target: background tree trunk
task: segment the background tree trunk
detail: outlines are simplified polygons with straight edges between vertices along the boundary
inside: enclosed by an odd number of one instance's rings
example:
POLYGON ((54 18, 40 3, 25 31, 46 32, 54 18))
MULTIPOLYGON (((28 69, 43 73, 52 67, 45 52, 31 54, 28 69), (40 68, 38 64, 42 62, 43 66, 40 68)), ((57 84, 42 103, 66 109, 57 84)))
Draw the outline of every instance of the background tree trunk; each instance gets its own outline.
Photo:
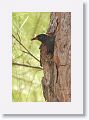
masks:
POLYGON ((56 36, 55 39, 54 51, 54 55, 52 59, 51 56, 47 54, 46 46, 42 44, 40 49, 41 57, 40 55, 41 64, 43 67, 44 76, 42 80, 43 92, 44 97, 47 102, 70 102, 71 100, 71 13, 69 12, 54 12, 56 13, 51 13, 50 20, 50 25, 47 33, 51 35, 51 34, 56 36))

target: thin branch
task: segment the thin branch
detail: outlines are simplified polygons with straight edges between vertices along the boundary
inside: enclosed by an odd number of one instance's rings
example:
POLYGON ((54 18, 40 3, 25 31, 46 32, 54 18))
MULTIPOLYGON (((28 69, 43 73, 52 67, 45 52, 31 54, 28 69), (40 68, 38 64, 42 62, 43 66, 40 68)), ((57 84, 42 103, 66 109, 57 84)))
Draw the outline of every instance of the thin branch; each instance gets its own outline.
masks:
POLYGON ((19 58, 24 54, 22 52, 22 54, 14 58, 13 61, 14 61, 19 58))
POLYGON ((12 75, 12 77, 19 80, 20 81, 22 81, 27 83, 31 83, 32 81, 27 80, 23 78, 15 76, 16 75, 12 75))
POLYGON ((20 42, 21 42, 21 39, 18 33, 17 31, 17 33, 18 37, 20 42))
POLYGON ((20 30, 24 25, 27 21, 29 17, 28 15, 25 20, 23 22, 19 29, 20 30))
POLYGON ((27 54, 30 54, 28 52, 20 50, 23 52, 27 54))
POLYGON ((17 38, 12 34, 12 37, 15 38, 16 41, 19 42, 19 43, 29 54, 39 62, 41 61, 39 60, 31 53, 29 51, 17 38))
POLYGON ((24 67, 28 67, 37 69, 44 70, 40 67, 32 66, 24 64, 23 64, 12 62, 12 65, 15 65, 24 67))

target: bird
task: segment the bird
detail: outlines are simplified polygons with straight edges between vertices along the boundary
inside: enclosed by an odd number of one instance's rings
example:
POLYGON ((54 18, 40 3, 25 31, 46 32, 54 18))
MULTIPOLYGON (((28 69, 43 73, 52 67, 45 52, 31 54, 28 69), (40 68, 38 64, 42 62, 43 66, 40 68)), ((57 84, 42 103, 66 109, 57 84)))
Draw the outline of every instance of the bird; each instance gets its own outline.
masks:
POLYGON ((50 35, 52 36, 50 36, 46 34, 40 34, 35 37, 30 40, 37 40, 44 44, 45 45, 46 45, 47 50, 48 54, 49 54, 53 55, 54 51, 54 46, 55 36, 50 35))

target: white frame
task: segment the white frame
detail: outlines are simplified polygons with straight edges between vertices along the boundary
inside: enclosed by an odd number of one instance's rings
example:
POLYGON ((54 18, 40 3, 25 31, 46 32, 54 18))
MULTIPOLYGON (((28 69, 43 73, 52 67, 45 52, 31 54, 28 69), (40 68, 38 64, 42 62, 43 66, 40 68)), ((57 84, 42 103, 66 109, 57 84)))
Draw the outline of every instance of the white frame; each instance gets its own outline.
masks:
POLYGON ((20 0, 14 0, 16 1, 10 0, 0 0, 0 12, 1 10, 0 17, 0 56, 1 54, 0 63, 0 113, 7 114, 83 114, 83 4, 82 0, 56 0, 20 0), (20 12, 25 12, 23 11, 30 12, 55 12, 55 11, 60 12, 71 12, 71 59, 71 94, 72 94, 71 98, 71 102, 24 102, 12 102, 12 12, 17 12, 15 11, 20 12))

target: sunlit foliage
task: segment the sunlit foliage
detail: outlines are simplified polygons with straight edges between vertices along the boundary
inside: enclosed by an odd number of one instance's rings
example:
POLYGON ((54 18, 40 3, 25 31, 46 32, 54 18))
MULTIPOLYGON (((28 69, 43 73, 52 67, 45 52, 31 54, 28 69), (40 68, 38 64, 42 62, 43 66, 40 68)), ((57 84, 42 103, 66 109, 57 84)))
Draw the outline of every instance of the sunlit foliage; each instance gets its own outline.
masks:
POLYGON ((40 60, 40 52, 39 48, 41 43, 38 41, 31 41, 31 40, 35 35, 35 34, 37 35, 41 33, 45 33, 47 32, 48 24, 49 26, 50 13, 36 12, 16 12, 12 13, 12 50, 12 101, 15 102, 41 102, 45 101, 43 95, 41 81, 43 76, 43 72, 39 61, 37 60, 40 60), (32 55, 34 55, 32 57, 29 53, 29 51, 32 55), (36 59, 33 57, 34 56, 38 59, 36 59), (13 37, 14 34, 15 37, 13 37), (35 67, 37 68, 34 68, 35 67))

